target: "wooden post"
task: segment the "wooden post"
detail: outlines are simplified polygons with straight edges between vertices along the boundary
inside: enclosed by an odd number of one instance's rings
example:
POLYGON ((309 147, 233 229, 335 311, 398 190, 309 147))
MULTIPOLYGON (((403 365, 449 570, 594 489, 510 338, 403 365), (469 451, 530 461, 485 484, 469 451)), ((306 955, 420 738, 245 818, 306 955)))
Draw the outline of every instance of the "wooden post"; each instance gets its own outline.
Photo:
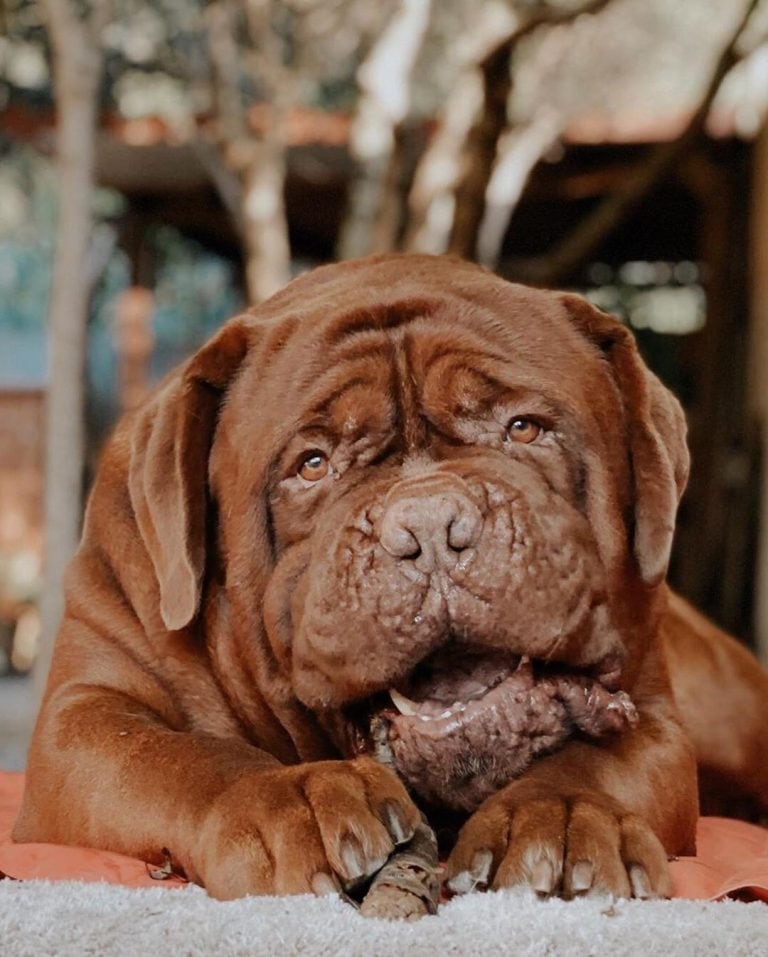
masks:
POLYGON ((138 286, 130 286, 119 295, 116 309, 115 344, 118 360, 118 387, 121 412, 135 408, 149 392, 149 364, 154 345, 154 336, 152 326, 152 317, 154 298, 151 290, 138 286))
POLYGON ((748 397, 750 409, 756 420, 760 431, 762 451, 762 467, 759 522, 758 545, 755 579, 754 637, 756 651, 763 662, 768 665, 768 383, 766 379, 768 375, 768 127, 764 127, 755 143, 754 152, 750 249, 750 341, 748 379, 748 397))

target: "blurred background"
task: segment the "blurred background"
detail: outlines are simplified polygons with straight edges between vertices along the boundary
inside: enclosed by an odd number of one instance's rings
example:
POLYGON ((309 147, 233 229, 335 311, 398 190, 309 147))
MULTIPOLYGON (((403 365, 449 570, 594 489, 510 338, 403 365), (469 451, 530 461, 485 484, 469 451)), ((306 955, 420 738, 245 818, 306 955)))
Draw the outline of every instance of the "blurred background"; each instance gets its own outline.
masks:
POLYGON ((510 279, 581 290, 632 326, 648 362, 682 399, 688 415, 694 469, 682 511, 670 579, 684 594, 768 660, 768 140, 768 0, 250 0, 0 0, 0 768, 23 768, 26 743, 61 608, 61 571, 76 546, 83 504, 104 437, 117 415, 141 401, 153 383, 244 304, 264 299, 294 275, 319 263, 391 249, 450 252, 480 261, 510 279))

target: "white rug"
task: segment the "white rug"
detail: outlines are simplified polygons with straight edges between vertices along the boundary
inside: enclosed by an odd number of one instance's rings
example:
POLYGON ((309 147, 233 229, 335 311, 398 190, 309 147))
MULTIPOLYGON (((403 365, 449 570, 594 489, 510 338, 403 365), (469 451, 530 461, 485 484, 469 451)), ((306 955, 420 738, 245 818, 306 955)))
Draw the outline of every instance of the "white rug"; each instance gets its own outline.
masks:
POLYGON ((270 957, 359 955, 363 957, 437 957, 457 955, 476 957, 560 955, 567 957, 604 954, 613 957, 674 957, 766 957, 768 953, 768 905, 762 903, 641 902, 597 900, 539 901, 523 890, 458 898, 443 907, 438 915, 410 924, 365 919, 336 898, 254 898, 228 903, 212 901, 198 888, 133 890, 101 884, 0 881, 0 954, 4 957, 78 957, 85 955, 140 957, 181 957, 251 955, 270 957))

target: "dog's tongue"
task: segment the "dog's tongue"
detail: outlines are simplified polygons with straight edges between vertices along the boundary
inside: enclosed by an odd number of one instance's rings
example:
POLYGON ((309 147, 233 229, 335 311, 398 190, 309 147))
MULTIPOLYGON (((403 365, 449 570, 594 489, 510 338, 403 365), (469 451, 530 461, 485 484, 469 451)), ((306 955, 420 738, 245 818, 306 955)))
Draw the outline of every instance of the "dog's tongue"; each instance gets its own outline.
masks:
POLYGON ((389 691, 393 706, 375 715, 371 730, 378 758, 393 766, 409 785, 423 797, 443 805, 471 811, 491 794, 523 772, 537 755, 552 750, 576 731, 595 738, 622 731, 638 721, 635 708, 626 692, 609 690, 596 677, 535 665, 526 657, 461 654, 456 648, 439 653, 421 666, 407 682, 389 691))

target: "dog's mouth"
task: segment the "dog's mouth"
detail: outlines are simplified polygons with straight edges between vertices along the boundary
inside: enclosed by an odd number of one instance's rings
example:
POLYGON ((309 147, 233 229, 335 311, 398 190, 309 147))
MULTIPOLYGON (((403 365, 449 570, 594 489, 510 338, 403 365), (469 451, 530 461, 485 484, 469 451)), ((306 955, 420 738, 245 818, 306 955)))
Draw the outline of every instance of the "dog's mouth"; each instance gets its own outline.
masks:
POLYGON ((449 644, 422 662, 405 681, 349 710, 357 751, 370 753, 396 770, 412 790, 433 803, 471 812, 487 797, 523 772, 537 755, 553 750, 570 736, 580 734, 594 738, 619 733, 637 722, 636 710, 629 696, 618 688, 620 669, 610 661, 590 669, 576 669, 560 663, 550 663, 510 654, 474 651, 449 644))

